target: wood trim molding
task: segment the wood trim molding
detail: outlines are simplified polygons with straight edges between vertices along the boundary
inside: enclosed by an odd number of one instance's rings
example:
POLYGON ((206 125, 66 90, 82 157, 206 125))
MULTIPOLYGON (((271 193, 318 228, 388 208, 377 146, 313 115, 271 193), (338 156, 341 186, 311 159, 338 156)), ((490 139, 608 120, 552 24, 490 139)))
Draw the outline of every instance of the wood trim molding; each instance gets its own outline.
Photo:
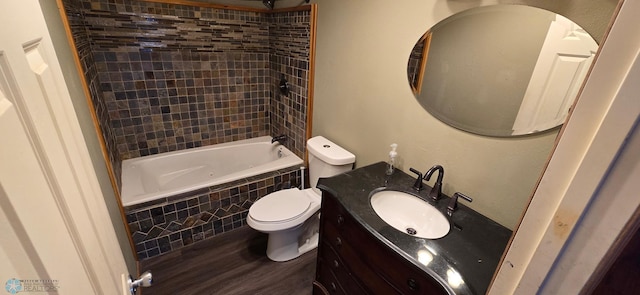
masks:
POLYGON ((423 50, 422 50, 420 63, 418 66, 418 71, 417 76, 415 80, 416 82, 414 86, 412 83, 411 87, 415 95, 419 95, 421 92, 423 84, 423 80, 429 52, 432 33, 431 31, 427 31, 423 36, 418 42, 423 42, 423 50))
MULTIPOLYGON (((310 23, 310 37, 309 60, 308 87, 307 117, 306 124, 306 136, 305 143, 310 138, 312 133, 313 113, 315 78, 315 59, 316 47, 317 25, 317 4, 311 4, 310 23)), ((309 150, 305 149, 305 165, 308 166, 308 151, 309 150)))

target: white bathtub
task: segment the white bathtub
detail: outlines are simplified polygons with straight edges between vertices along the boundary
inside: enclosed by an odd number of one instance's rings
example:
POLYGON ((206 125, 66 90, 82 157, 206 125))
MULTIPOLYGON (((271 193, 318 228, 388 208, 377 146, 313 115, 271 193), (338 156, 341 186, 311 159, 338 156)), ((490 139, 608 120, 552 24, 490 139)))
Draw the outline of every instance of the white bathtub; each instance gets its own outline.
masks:
POLYGON ((206 187, 217 185, 268 172, 303 164, 301 159, 279 143, 271 143, 271 137, 264 136, 256 138, 215 145, 170 152, 125 160, 122 164, 122 190, 121 195, 123 206, 130 206, 195 190, 206 187))

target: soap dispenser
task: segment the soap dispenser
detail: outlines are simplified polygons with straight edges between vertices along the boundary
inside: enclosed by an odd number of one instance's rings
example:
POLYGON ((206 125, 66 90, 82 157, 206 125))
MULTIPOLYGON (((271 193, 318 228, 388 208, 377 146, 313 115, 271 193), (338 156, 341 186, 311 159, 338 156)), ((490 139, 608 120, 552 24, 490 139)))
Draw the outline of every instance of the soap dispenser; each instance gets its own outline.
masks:
POLYGON ((390 145, 391 149, 391 151, 389 153, 389 158, 386 169, 386 175, 392 175, 396 167, 396 163, 397 151, 396 153, 397 144, 394 143, 390 145))

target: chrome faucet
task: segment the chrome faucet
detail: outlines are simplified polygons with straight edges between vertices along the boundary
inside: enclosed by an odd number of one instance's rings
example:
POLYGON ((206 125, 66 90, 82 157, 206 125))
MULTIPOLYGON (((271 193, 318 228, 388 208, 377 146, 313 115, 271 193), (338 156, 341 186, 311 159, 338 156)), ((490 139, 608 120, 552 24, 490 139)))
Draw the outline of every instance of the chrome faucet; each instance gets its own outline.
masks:
POLYGON ((435 201, 437 201, 441 198, 442 192, 442 182, 444 174, 444 168, 440 165, 436 165, 432 167, 425 173, 424 178, 425 180, 429 181, 431 177, 435 171, 438 171, 438 177, 432 189, 428 194, 431 199, 435 201))
POLYGON ((287 140, 287 136, 283 134, 281 135, 279 135, 272 138, 271 143, 273 143, 277 141, 278 142, 282 144, 284 144, 283 142, 287 140))

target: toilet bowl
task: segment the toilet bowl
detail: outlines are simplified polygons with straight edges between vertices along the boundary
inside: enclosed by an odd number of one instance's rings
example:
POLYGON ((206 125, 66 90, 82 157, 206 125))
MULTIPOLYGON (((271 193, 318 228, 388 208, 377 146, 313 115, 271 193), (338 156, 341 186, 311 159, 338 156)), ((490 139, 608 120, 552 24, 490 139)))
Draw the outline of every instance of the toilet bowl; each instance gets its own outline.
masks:
POLYGON ((282 190, 271 193, 258 200, 250 207, 247 219, 247 224, 254 229, 269 234, 266 255, 273 261, 285 261, 293 259, 317 247, 319 224, 319 211, 321 203, 321 191, 315 188, 320 177, 330 177, 351 170, 355 160, 355 156, 322 136, 317 136, 308 140, 307 147, 309 158, 309 177, 311 188, 301 190, 296 188, 282 190))
POLYGON ((269 234, 267 246, 267 256, 274 261, 287 261, 295 258, 317 247, 318 236, 317 217, 321 201, 321 196, 317 194, 311 189, 300 190, 295 188, 274 192, 264 197, 251 206, 247 218, 248 225, 257 230, 269 234))

